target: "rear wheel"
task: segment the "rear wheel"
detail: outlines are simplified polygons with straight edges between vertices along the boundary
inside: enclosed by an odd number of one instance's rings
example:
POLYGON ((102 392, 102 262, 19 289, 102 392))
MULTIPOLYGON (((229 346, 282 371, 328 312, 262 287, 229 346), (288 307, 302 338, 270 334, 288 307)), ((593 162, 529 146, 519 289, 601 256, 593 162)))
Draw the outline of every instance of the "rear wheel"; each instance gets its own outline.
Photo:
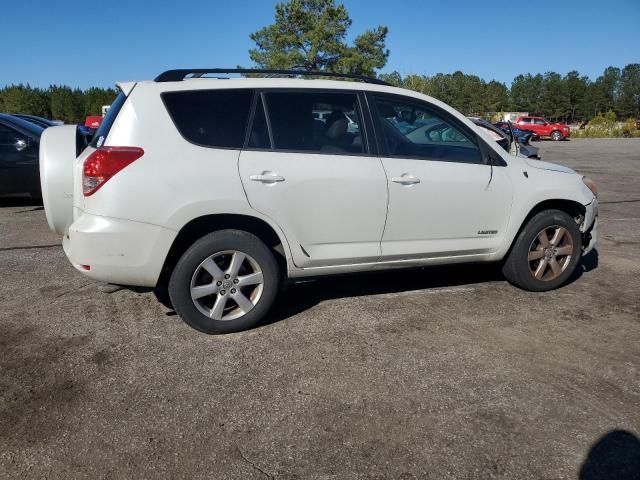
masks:
POLYGON ((559 141, 563 139, 564 138, 561 132, 556 130, 557 131, 553 131, 551 135, 552 140, 557 141, 559 141))
POLYGON ((524 289, 532 291, 544 291, 556 288, 565 283, 573 273, 580 260, 581 248, 581 235, 577 224, 571 216, 561 210, 545 210, 534 216, 524 228, 517 239, 503 266, 503 273, 509 282, 524 289))
POLYGON ((172 273, 169 284, 169 294, 174 308, 186 323, 198 330, 207 333, 230 333, 250 328, 259 322, 271 308, 277 294, 279 283, 279 269, 273 253, 259 238, 247 232, 232 230, 224 230, 206 235, 194 243, 183 255, 172 273))

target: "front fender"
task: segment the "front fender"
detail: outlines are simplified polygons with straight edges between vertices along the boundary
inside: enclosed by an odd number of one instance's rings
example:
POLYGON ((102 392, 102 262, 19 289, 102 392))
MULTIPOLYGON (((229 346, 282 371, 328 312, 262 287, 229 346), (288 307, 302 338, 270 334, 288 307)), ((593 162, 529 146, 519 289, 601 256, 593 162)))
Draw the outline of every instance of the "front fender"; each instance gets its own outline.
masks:
MULTIPOLYGON (((495 255, 496 259, 501 259, 507 253, 516 237, 532 212, 545 202, 572 202, 579 206, 587 212, 587 206, 594 201, 594 197, 590 190, 583 183, 582 176, 578 174, 532 168, 523 161, 511 162, 510 172, 514 186, 514 197, 513 208, 508 226, 504 236, 504 243, 495 255)), ((589 220, 585 218, 585 223, 589 220)))

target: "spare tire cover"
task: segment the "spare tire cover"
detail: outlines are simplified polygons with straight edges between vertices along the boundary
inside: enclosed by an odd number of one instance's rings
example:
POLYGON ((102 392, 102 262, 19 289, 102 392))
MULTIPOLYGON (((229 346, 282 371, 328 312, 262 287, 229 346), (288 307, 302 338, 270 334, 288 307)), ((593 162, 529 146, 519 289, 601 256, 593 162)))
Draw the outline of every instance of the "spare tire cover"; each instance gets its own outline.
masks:
POLYGON ((64 234, 73 221, 73 188, 74 162, 76 158, 76 125, 65 125, 46 128, 41 136, 39 157, 40 177, 43 203, 48 224, 51 230, 59 234, 64 234))

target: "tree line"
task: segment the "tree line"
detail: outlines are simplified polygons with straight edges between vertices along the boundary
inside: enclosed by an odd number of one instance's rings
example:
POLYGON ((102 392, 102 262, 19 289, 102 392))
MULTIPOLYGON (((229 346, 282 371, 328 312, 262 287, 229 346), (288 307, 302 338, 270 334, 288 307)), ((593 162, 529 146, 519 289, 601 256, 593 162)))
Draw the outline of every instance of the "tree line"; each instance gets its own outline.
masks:
MULTIPOLYGON (((287 0, 276 4, 274 22, 249 35, 256 47, 249 50, 249 56, 255 67, 267 69, 299 69, 376 76, 392 84, 427 94, 443 101, 465 114, 488 116, 494 112, 523 111, 557 120, 572 122, 591 119, 603 113, 622 120, 640 116, 640 63, 628 64, 624 68, 608 67, 594 81, 574 70, 565 75, 554 72, 517 75, 509 86, 496 80, 486 81, 477 76, 457 71, 448 75, 441 73, 431 76, 412 74, 404 76, 397 72, 377 74, 387 63, 389 51, 386 47, 387 27, 382 25, 366 30, 348 44, 347 37, 352 21, 345 7, 334 0, 287 0)), ((85 116, 101 114, 101 105, 109 105, 117 95, 114 89, 92 88, 85 90, 53 85, 46 89, 33 88, 28 85, 11 85, 0 90, 0 112, 33 114, 61 120, 71 123, 83 121, 85 116)))
POLYGON ((83 123, 87 115, 100 115, 102 106, 111 104, 115 98, 117 93, 115 89, 93 87, 83 90, 66 86, 53 85, 45 89, 31 87, 27 84, 5 86, 0 91, 0 112, 7 113, 20 113, 34 115, 52 119, 61 120, 67 123, 83 123))
MULTIPOLYGON (((629 64, 623 68, 609 67, 594 81, 574 70, 563 76, 555 72, 548 72, 544 74, 525 74, 516 76, 509 89, 504 83, 493 80, 488 82, 477 76, 457 71, 451 74, 439 73, 433 76, 415 75, 402 76, 397 72, 377 75, 379 78, 394 85, 423 93, 438 99, 469 115, 477 114, 482 115, 492 112, 523 111, 557 120, 573 122, 591 118, 612 111, 619 120, 640 116, 640 64, 629 64)), ((83 122, 86 116, 101 114, 101 106, 111 104, 117 93, 114 89, 93 87, 85 90, 53 85, 46 89, 35 88, 23 84, 7 86, 0 90, 0 112, 31 114, 73 123, 83 122)))
POLYGON ((640 98, 640 64, 629 64, 622 69, 611 67, 606 68, 602 75, 592 80, 576 71, 572 71, 563 76, 555 72, 548 72, 544 74, 523 74, 515 77, 509 88, 504 84, 494 80, 487 82, 477 76, 465 74, 459 71, 452 74, 437 74, 433 76, 409 75, 403 77, 396 72, 380 75, 380 78, 394 85, 421 92, 441 100, 466 114, 485 114, 489 112, 524 111, 537 115, 542 115, 554 120, 571 122, 590 119, 599 114, 613 112, 618 119, 625 119, 639 116, 640 98))
MULTIPOLYGON (((639 115, 640 89, 640 64, 634 63, 623 68, 609 67, 594 81, 574 70, 563 76, 555 72, 517 75, 509 88, 506 84, 493 80, 488 82, 477 76, 457 71, 451 74, 440 73, 432 76, 410 74, 403 76, 397 72, 379 75, 380 78, 394 85, 421 92, 442 100, 464 113, 486 115, 491 112, 523 111, 569 122, 592 118, 600 113, 612 112, 621 119, 639 115)), ((276 4, 273 23, 249 35, 256 47, 249 50, 249 56, 256 67, 270 69, 304 68, 310 70, 373 76, 386 65, 389 55, 386 43, 388 28, 381 25, 367 30, 356 36, 350 45, 347 41, 347 33, 353 23, 345 7, 334 0, 287 0, 276 4)))

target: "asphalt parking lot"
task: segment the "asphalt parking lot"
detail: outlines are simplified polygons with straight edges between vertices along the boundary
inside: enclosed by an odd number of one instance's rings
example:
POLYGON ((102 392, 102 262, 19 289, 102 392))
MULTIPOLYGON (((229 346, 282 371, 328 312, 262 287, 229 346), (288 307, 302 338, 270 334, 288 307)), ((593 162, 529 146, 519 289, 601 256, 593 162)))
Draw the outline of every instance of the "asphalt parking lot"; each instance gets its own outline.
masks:
POLYGON ((75 271, 66 260, 58 237, 48 231, 43 208, 16 199, 0 200, 0 478, 102 478, 449 479, 507 478, 511 479, 630 478, 640 470, 640 138, 538 143, 544 160, 566 164, 595 179, 601 192, 599 250, 586 257, 580 275, 570 285, 549 293, 527 293, 506 284, 495 267, 467 266, 340 277, 294 286, 284 295, 269 322, 252 331, 224 336, 207 336, 191 330, 147 292, 127 290, 110 293, 75 271))

